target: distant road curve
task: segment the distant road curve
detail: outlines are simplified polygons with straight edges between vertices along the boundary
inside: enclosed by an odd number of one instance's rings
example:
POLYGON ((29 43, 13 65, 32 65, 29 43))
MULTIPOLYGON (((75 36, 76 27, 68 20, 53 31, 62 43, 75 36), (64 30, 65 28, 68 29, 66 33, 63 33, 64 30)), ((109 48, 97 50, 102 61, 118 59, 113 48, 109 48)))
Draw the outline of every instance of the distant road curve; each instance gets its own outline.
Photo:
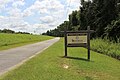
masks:
POLYGON ((18 66, 22 64, 26 61, 37 55, 39 53, 46 49, 53 44, 58 41, 59 41, 60 38, 56 37, 58 38, 56 38, 49 40, 44 41, 32 44, 26 45, 24 46, 11 49, 2 51, 0 51, 0 75, 1 75, 7 72, 12 69, 13 69, 18 66))

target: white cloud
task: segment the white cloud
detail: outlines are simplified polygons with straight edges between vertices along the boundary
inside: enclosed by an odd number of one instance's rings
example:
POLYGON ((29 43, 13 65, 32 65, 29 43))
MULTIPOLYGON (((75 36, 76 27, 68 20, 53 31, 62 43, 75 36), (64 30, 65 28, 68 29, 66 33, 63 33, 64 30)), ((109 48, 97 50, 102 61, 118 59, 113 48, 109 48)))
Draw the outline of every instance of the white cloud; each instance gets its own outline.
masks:
POLYGON ((51 0, 50 2, 50 6, 49 7, 54 10, 58 10, 56 11, 60 10, 63 10, 64 9, 64 5, 59 2, 61 1, 55 0, 51 0))
POLYGON ((0 0, 0 11, 3 9, 5 9, 6 5, 9 3, 13 1, 14 0, 0 0))
MULTIPOLYGON (((61 4, 59 0, 36 0, 34 4, 26 9, 25 11, 24 9, 24 15, 29 16, 36 14, 35 12, 38 11, 41 16, 40 15, 40 20, 41 24, 39 24, 39 26, 44 26, 44 30, 45 31, 49 29, 53 29, 58 25, 62 22, 60 21, 64 21, 62 19, 64 16, 65 12, 64 7, 65 7, 62 3, 61 4), (26 11, 26 15, 25 13, 26 11)), ((43 28, 39 27, 39 29, 43 29, 43 28)), ((35 27, 36 25, 36 24, 34 25, 35 27)), ((38 23, 37 25, 38 27, 38 23)))
POLYGON ((30 26, 33 28, 30 30, 33 34, 34 33, 40 34, 47 31, 49 29, 47 28, 51 28, 46 24, 35 24, 30 26))
POLYGON ((23 21, 22 18, 14 17, 11 16, 9 17, 0 16, 0 26, 1 24, 0 29, 4 29, 4 28, 8 29, 12 29, 13 30, 18 31, 18 29, 22 28, 26 29, 24 30, 27 31, 28 25, 28 23, 23 21))
POLYGON ((80 3, 80 0, 66 0, 68 4, 69 3, 80 3))
POLYGON ((44 16, 46 17, 41 17, 40 20, 44 23, 50 23, 54 21, 53 17, 51 16, 44 16))
MULTIPOLYGON (((39 11, 39 12, 44 14, 48 13, 48 11, 50 11, 50 10, 54 12, 54 11, 63 10, 64 9, 64 5, 61 4, 60 1, 56 0, 37 0, 33 5, 28 8, 27 9, 27 10, 32 11, 39 11)), ((50 13, 50 12, 49 12, 49 13, 50 13)))
POLYGON ((49 13, 47 9, 44 8, 42 9, 39 11, 38 10, 39 14, 48 14, 49 13))
POLYGON ((0 29, 8 28, 13 30, 17 31, 21 30, 20 31, 32 32, 36 31, 37 33, 41 33, 46 31, 50 29, 54 29, 56 27, 65 20, 67 20, 66 15, 68 16, 68 14, 66 13, 67 9, 69 9, 68 11, 70 12, 67 13, 70 13, 74 10, 79 9, 79 4, 80 6, 79 0, 71 0, 71 3, 69 7, 68 7, 70 0, 65 0, 62 4, 60 0, 35 0, 35 1, 32 5, 25 7, 27 6, 25 5, 30 3, 25 3, 25 1, 23 0, 0 0, 0 10, 1 8, 0 12, 2 9, 9 15, 5 16, 0 16, 0 29), (32 19, 31 21, 29 20, 27 22, 27 18, 30 19, 32 19), (10 8, 9 6, 8 8, 8 4, 11 4, 10 8), (24 6, 24 9, 20 8, 23 6, 24 6), (38 20, 38 21, 36 20, 37 18, 38 20), (33 22, 33 23, 30 22, 34 21, 33 22), (36 21, 38 22, 35 22, 36 21))
POLYGON ((4 19, 4 16, 0 16, 0 20, 4 19))
POLYGON ((34 14, 34 12, 33 12, 29 9, 27 9, 23 11, 23 17, 27 17, 30 16, 34 14))
POLYGON ((22 13, 20 9, 16 8, 12 8, 8 10, 8 14, 11 16, 18 17, 22 17, 22 13))
POLYGON ((25 3, 24 0, 16 0, 18 1, 14 1, 12 5, 14 7, 22 6, 26 4, 25 3))
POLYGON ((22 19, 17 17, 18 18, 14 17, 2 17, 2 20, 0 17, 0 24, 2 25, 9 24, 9 25, 21 23, 20 24, 23 22, 22 19))
POLYGON ((5 7, 6 7, 8 3, 12 2, 14 4, 11 4, 15 7, 19 6, 23 6, 25 4, 24 1, 25 0, 0 0, 0 9, 5 9, 5 7))

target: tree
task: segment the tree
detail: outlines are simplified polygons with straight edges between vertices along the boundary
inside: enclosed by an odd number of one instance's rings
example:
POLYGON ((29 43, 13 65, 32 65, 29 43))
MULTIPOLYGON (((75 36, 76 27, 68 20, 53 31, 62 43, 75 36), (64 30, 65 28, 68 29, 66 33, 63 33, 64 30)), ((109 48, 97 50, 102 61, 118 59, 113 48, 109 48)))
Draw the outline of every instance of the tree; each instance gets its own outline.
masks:
POLYGON ((96 36, 101 37, 104 33, 105 30, 104 30, 107 25, 111 23, 111 21, 116 19, 117 17, 116 7, 116 3, 115 0, 93 0, 92 2, 89 0, 87 2, 83 0, 82 1, 82 7, 80 7, 81 11, 81 22, 80 29, 86 29, 88 25, 89 26, 92 26, 90 27, 96 31, 96 36))
POLYGON ((77 31, 78 30, 80 22, 80 11, 74 10, 76 11, 71 12, 73 13, 69 15, 69 27, 70 29, 68 30, 77 31))
POLYGON ((7 29, 2 30, 2 33, 15 33, 15 31, 7 29))
POLYGON ((120 39, 120 19, 115 21, 114 19, 111 23, 112 24, 110 24, 105 28, 106 32, 105 30, 105 35, 106 35, 108 39, 113 40, 115 40, 117 43, 118 39, 119 37, 120 39))

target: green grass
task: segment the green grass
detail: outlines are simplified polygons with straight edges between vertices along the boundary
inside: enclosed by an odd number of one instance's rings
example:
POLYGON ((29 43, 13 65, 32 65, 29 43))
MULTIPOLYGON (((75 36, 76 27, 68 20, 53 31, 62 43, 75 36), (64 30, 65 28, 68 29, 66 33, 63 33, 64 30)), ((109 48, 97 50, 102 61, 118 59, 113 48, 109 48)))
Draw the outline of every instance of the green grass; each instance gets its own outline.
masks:
POLYGON ((113 58, 109 57, 105 55, 99 54, 95 52, 91 51, 91 61, 87 61, 86 59, 87 55, 87 50, 84 48, 70 48, 68 49, 68 53, 69 57, 68 58, 64 58, 62 57, 64 54, 63 40, 61 39, 60 41, 56 43, 40 54, 39 54, 35 57, 25 63, 21 66, 10 72, 6 74, 1 77, 0 76, 0 80, 120 80, 120 61, 117 60, 113 58), (64 66, 67 65, 69 66, 68 69, 65 69, 64 66))
POLYGON ((120 60, 120 43, 114 43, 104 39, 94 39, 92 40, 91 41, 91 50, 104 54, 108 55, 109 56, 113 57, 120 60))
POLYGON ((0 50, 8 49, 11 48, 20 46, 28 44, 37 42, 45 40, 52 39, 52 37, 48 36, 39 35, 35 35, 23 34, 10 34, 0 33, 0 50))
POLYGON ((113 58, 109 57, 105 55, 99 54, 95 52, 91 51, 91 60, 90 62, 86 60, 87 54, 87 50, 84 48, 70 48, 68 49, 68 53, 69 57, 68 58, 64 58, 62 57, 64 54, 63 40, 61 39, 60 41, 56 43, 52 46, 40 54, 39 54, 35 57, 25 63, 21 66, 12 71, 11 71, 4 75, 0 77, 0 80, 120 80, 120 62, 117 60, 113 58), (66 65, 70 66, 67 68, 69 69, 62 68, 66 65))

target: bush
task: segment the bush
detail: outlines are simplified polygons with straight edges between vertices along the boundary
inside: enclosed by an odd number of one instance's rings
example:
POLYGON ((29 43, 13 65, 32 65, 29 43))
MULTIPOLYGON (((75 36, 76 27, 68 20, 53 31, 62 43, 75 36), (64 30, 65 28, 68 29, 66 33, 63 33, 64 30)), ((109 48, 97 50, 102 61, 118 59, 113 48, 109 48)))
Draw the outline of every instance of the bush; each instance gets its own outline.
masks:
POLYGON ((109 56, 113 57, 119 60, 120 60, 120 46, 119 48, 120 44, 120 43, 115 43, 110 41, 106 39, 105 39, 97 38, 99 39, 95 39, 91 40, 91 50, 104 54, 108 55, 109 56))

